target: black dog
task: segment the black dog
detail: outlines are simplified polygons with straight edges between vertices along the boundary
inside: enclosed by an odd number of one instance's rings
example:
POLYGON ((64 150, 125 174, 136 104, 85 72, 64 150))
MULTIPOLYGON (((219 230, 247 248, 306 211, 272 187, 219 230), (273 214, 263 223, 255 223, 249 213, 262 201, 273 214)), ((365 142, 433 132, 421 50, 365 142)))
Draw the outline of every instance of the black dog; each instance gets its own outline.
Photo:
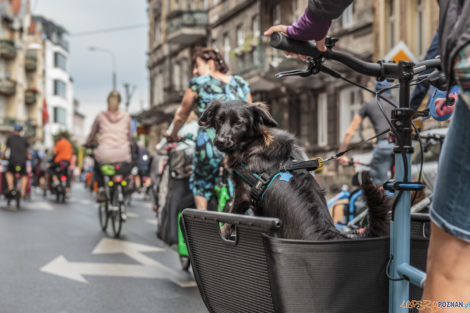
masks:
MULTIPOLYGON (((216 132, 214 143, 219 150, 227 154, 227 165, 233 169, 242 164, 247 171, 259 174, 265 172, 272 173, 277 171, 290 160, 305 160, 305 154, 302 148, 297 144, 294 136, 284 131, 275 128, 277 124, 263 104, 249 104, 242 101, 222 101, 216 100, 211 102, 199 120, 200 125, 207 127, 215 128, 216 132)), ((311 173, 304 170, 297 170, 292 172, 293 176, 284 180, 277 179, 266 191, 262 205, 253 206, 250 196, 250 188, 238 175, 233 175, 235 186, 235 197, 231 212, 238 214, 243 214, 251 207, 254 211, 254 215, 279 218, 283 223, 281 230, 281 237, 291 239, 326 240, 331 239, 342 239, 347 237, 336 229, 328 210, 324 193, 311 173)), ((364 176, 363 190, 369 205, 369 218, 367 230, 363 236, 374 237, 388 234, 388 212, 390 204, 381 191, 374 186, 368 177, 364 176)))

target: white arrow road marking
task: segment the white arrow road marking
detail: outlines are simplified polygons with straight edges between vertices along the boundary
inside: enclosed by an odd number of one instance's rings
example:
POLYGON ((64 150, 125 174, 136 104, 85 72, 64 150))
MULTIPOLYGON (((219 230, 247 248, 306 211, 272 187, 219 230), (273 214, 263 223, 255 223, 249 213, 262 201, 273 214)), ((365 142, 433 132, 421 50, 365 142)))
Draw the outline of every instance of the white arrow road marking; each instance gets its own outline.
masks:
POLYGON ((123 253, 140 263, 142 265, 124 264, 94 263, 69 262, 61 255, 40 269, 41 271, 56 275, 77 281, 87 283, 83 275, 126 277, 167 279, 175 283, 181 287, 193 287, 197 285, 188 274, 176 271, 141 253, 144 252, 160 252, 165 251, 165 249, 157 247, 129 242, 107 238, 103 238, 94 249, 92 254, 108 254, 123 253))
MULTIPOLYGON (((190 287, 191 282, 193 286, 195 282, 189 281, 179 281, 170 273, 155 266, 143 265, 121 264, 99 263, 75 262, 70 262, 61 255, 43 267, 41 271, 73 280, 84 283, 89 283, 83 276, 85 275, 100 276, 123 277, 143 278, 152 279, 168 279, 176 283, 181 287, 190 287)), ((183 278, 179 274, 179 278, 183 278)))
POLYGON ((110 254, 121 253, 125 254, 130 257, 142 264, 147 265, 159 265, 161 264, 151 258, 144 255, 140 252, 161 252, 165 251, 165 249, 157 247, 118 240, 115 239, 103 238, 98 244, 93 251, 92 254, 110 254))
POLYGON ((31 203, 26 206, 25 205, 25 209, 32 210, 43 210, 50 211, 54 210, 54 208, 50 203, 46 202, 39 201, 37 202, 31 203))
POLYGON ((148 223, 156 226, 157 224, 157 219, 147 219, 144 221, 148 223))

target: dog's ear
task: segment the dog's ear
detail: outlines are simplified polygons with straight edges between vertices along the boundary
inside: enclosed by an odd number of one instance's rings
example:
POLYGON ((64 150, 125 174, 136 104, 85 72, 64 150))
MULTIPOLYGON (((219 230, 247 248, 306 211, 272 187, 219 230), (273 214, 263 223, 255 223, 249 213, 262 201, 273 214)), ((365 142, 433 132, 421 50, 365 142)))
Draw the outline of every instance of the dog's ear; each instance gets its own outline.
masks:
POLYGON ((277 127, 278 123, 274 120, 269 112, 267 107, 264 103, 258 102, 257 103, 253 103, 250 108, 252 112, 254 119, 255 124, 260 124, 264 125, 268 127, 277 127))
POLYGON ((213 128, 215 126, 214 123, 214 119, 218 111, 222 104, 223 103, 219 100, 214 100, 209 103, 207 107, 201 116, 199 120, 199 125, 205 127, 209 128, 213 128))

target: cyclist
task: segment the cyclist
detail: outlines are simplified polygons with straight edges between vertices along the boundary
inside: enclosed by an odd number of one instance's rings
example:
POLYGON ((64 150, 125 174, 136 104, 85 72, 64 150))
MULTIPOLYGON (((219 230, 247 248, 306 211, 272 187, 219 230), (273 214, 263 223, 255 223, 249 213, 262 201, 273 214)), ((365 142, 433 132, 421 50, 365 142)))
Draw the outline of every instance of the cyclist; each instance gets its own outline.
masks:
POLYGON ((5 150, 3 154, 4 156, 9 148, 8 168, 6 174, 6 179, 8 187, 8 195, 13 197, 16 190, 14 184, 14 174, 18 172, 21 176, 21 185, 20 196, 24 199, 26 193, 27 183, 26 163, 28 158, 30 145, 29 144, 25 137, 21 136, 20 132, 24 129, 21 124, 15 124, 13 133, 7 138, 5 150))
MULTIPOLYGON (((248 83, 242 78, 238 76, 226 75, 229 69, 224 59, 218 50, 211 48, 198 48, 193 55, 193 73, 196 77, 189 82, 181 104, 174 117, 173 122, 173 128, 167 131, 168 141, 179 141, 178 132, 187 120, 192 110, 199 116, 203 113, 210 101, 220 98, 224 98, 228 100, 240 99, 245 101, 252 102, 252 99, 248 83)), ((193 170, 190 180, 190 185, 194 195, 195 202, 197 209, 207 210, 208 202, 215 194, 214 187, 216 186, 219 174, 219 169, 224 156, 216 149, 212 142, 215 136, 215 129, 206 129, 200 128, 197 135, 195 151, 193 159, 193 170)))
POLYGON ((147 184, 148 184, 150 175, 150 168, 151 160, 149 151, 144 147, 143 143, 139 141, 138 144, 138 155, 136 163, 138 169, 138 173, 136 176, 136 187, 140 189, 142 188, 140 187, 149 187, 147 186, 149 185, 143 186, 144 185, 144 178, 148 179, 145 182, 147 184))
MULTIPOLYGON (((467 301, 470 293, 470 272, 467 267, 470 256, 470 211, 467 206, 470 201, 470 165, 468 161, 470 157, 470 128, 467 124, 470 120, 470 18, 470 1, 454 0, 440 0, 439 33, 439 45, 442 68, 446 75, 450 86, 456 81, 461 90, 440 158, 439 167, 430 214, 431 218, 431 234, 427 264, 427 277, 422 299, 431 300, 458 300, 467 301)), ((336 19, 353 0, 309 0, 308 7, 303 16, 292 26, 280 25, 273 26, 264 33, 267 37, 276 32, 287 33, 290 37, 301 40, 316 40, 318 49, 326 52, 325 37, 332 19, 336 19)), ((456 310, 443 308, 440 312, 447 313, 456 310)), ((296 57, 296 54, 286 53, 296 57)), ((428 313, 430 309, 422 311, 428 313)))
POLYGON ((66 184, 66 195, 70 194, 70 182, 68 170, 73 154, 73 146, 67 138, 67 134, 63 132, 59 134, 59 139, 56 143, 53 150, 54 155, 55 155, 51 169, 52 173, 52 182, 55 187, 59 184, 59 178, 56 174, 56 169, 60 169, 60 173, 61 173, 67 177, 66 184))
MULTIPOLYGON (((119 109, 119 105, 121 101, 121 97, 118 91, 111 91, 108 96, 107 101, 107 110, 99 113, 95 119, 90 133, 87 139, 85 146, 92 146, 96 136, 99 135, 97 140, 98 145, 94 152, 95 160, 95 177, 98 183, 98 189, 97 202, 102 202, 105 200, 104 185, 104 178, 99 165, 105 164, 118 163, 122 163, 127 166, 131 161, 130 145, 132 140, 131 121, 130 115, 126 112, 119 109)), ((123 212, 123 219, 127 218, 123 212)))
MULTIPOLYGON (((379 109, 376 98, 375 98, 363 104, 353 119, 343 138, 339 151, 343 151, 347 149, 351 140, 356 132, 358 131, 361 124, 365 117, 369 118, 377 135, 390 127, 384 115, 379 109)), ((388 180, 388 171, 391 167, 393 163, 393 150, 394 144, 389 142, 385 133, 377 138, 377 143, 373 150, 373 153, 369 173, 375 184, 381 184, 388 180)), ((377 81, 373 90, 376 92, 390 87, 392 85, 386 81, 377 81)), ((391 116, 391 112, 393 108, 389 103, 382 101, 383 105, 383 109, 387 116, 391 116)), ((346 166, 350 163, 350 159, 345 155, 338 158, 338 161, 341 165, 346 166)), ((386 91, 381 94, 386 97, 391 101, 394 102, 390 91, 386 91)))

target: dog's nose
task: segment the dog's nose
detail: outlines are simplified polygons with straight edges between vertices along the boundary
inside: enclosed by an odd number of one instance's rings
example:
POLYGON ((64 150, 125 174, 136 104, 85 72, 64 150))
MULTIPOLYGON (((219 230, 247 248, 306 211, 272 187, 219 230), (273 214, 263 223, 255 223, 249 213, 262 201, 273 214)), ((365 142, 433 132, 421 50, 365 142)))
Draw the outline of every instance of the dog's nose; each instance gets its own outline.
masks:
POLYGON ((227 143, 227 139, 225 138, 220 137, 216 137, 214 140, 214 144, 217 145, 222 146, 226 144, 227 143))

